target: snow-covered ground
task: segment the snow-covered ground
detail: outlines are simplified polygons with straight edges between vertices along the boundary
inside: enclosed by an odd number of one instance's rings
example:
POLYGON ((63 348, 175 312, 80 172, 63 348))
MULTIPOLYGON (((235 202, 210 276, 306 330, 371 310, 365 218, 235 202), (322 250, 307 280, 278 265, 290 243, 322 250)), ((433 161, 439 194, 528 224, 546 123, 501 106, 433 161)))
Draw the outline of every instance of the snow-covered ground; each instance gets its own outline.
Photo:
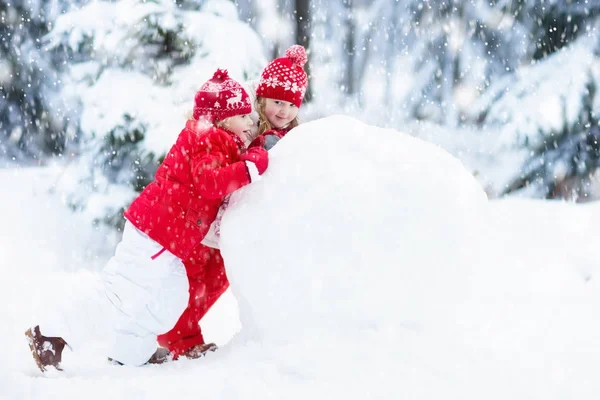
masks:
POLYGON ((95 288, 97 273, 115 245, 110 235, 93 229, 62 205, 59 193, 48 192, 59 177, 60 168, 0 170, 0 183, 6 188, 0 212, 0 265, 3 284, 0 293, 0 342, 4 344, 0 375, 0 399, 156 399, 168 398, 252 399, 365 399, 598 399, 600 348, 598 227, 600 203, 581 205, 536 200, 514 199, 488 201, 482 188, 458 160, 430 143, 393 131, 370 127, 350 118, 337 116, 303 124, 272 149, 270 166, 263 179, 236 193, 222 223, 222 247, 232 287, 203 322, 207 338, 222 345, 219 351, 200 360, 182 360, 165 365, 136 368, 111 366, 101 352, 103 337, 90 337, 88 346, 64 352, 64 372, 40 373, 32 362, 23 332, 39 313, 51 310, 59 315, 65 300, 71 307, 95 288))

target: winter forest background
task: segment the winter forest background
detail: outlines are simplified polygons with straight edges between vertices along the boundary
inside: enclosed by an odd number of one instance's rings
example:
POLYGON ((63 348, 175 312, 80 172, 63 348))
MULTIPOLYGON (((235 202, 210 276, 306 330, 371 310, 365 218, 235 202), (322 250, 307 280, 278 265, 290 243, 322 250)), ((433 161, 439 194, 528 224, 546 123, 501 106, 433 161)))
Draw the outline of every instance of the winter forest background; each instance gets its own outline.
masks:
POLYGON ((129 0, 107 1, 58 0, 0 0, 0 163, 4 167, 54 165, 62 170, 53 187, 72 210, 83 213, 96 225, 118 227, 122 222, 121 211, 152 178, 153 173, 179 132, 191 108, 193 94, 218 66, 227 69, 234 78, 246 82, 257 78, 268 61, 282 54, 289 45, 299 43, 308 49, 309 94, 300 115, 303 122, 334 114, 349 114, 369 124, 397 129, 436 143, 463 161, 485 188, 490 198, 512 195, 583 202, 600 199, 600 57, 600 0, 294 0, 204 0, 129 0))

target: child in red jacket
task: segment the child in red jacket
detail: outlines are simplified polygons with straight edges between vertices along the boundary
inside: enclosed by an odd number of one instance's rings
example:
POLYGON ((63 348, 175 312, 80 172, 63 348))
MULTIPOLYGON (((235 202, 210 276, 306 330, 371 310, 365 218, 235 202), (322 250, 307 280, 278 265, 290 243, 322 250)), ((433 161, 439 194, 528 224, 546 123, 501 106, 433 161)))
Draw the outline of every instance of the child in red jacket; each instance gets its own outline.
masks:
MULTIPOLYGON (((220 206, 227 195, 257 179, 268 167, 268 153, 262 148, 246 149, 246 144, 251 136, 250 101, 246 92, 239 83, 229 78, 227 71, 217 70, 212 78, 204 84, 196 94, 193 119, 188 121, 157 171, 155 178, 133 202, 125 213, 126 221, 122 239, 102 273, 103 291, 102 297, 109 300, 106 304, 104 325, 110 327, 111 344, 108 357, 118 363, 138 366, 147 363, 159 363, 182 356, 195 358, 216 347, 205 344, 198 322, 228 286, 220 250, 205 246, 201 243, 215 218, 220 206)), ((61 336, 43 336, 38 325, 26 331, 33 357, 42 372, 49 366, 60 368, 61 354, 66 342, 61 336)), ((65 326, 71 327, 79 322, 75 316, 65 326)))
POLYGON ((285 56, 274 60, 265 67, 261 75, 256 91, 255 107, 258 114, 258 134, 249 147, 262 147, 268 150, 280 139, 284 137, 290 130, 299 124, 297 116, 305 94, 307 85, 307 76, 303 68, 307 60, 305 49, 299 45, 294 45, 287 49, 285 56))

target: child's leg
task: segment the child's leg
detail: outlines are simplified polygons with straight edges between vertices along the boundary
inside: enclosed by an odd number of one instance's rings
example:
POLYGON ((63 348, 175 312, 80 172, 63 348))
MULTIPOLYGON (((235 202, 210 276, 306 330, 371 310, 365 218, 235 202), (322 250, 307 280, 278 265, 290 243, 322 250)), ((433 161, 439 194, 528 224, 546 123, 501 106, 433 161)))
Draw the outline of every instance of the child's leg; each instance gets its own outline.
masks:
POLYGON ((212 255, 206 269, 206 278, 207 286, 206 290, 207 292, 200 319, 207 313, 221 296, 229 287, 229 282, 227 277, 223 259, 219 250, 217 249, 211 249, 212 255))
POLYGON ((200 312, 199 308, 194 307, 195 299, 200 299, 204 297, 205 289, 205 283, 194 279, 189 279, 189 303, 172 329, 165 333, 157 336, 157 340, 160 345, 168 349, 173 355, 176 358, 190 348, 199 344, 204 344, 204 339, 198 322, 200 318, 200 312))
POLYGON ((51 296, 43 297, 43 302, 36 307, 39 314, 31 316, 32 327, 38 325, 42 335, 49 337, 62 337, 74 351, 89 350, 91 342, 95 349, 101 351, 106 343, 105 339, 112 331, 107 321, 111 321, 111 306, 104 293, 104 286, 98 275, 89 271, 83 270, 62 277, 62 286, 51 296))
POLYGON ((90 339, 97 339, 108 357, 128 365, 142 365, 153 355, 157 348, 156 336, 172 327, 188 303, 188 281, 183 263, 167 250, 154 258, 163 248, 133 227, 130 223, 126 223, 122 240, 117 247, 115 254, 108 262, 99 280, 97 276, 85 270, 68 278, 72 281, 54 298, 48 300, 40 315, 32 319, 32 327, 38 324, 42 335, 52 337, 61 337, 76 351, 90 343, 90 339))
POLYGON ((112 343, 107 356, 124 364, 131 365, 141 365, 147 362, 157 349, 157 335, 173 326, 185 308, 188 300, 188 283, 184 266, 181 260, 129 224, 127 222, 123 236, 123 240, 117 248, 115 255, 108 263, 102 274, 105 286, 105 294, 112 305, 113 318, 111 322, 112 330, 112 343))
POLYGON ((190 291, 188 305, 174 327, 168 332, 158 337, 158 341, 160 345, 167 348, 177 357, 192 347, 200 344, 204 344, 204 340, 199 323, 202 318, 225 291, 229 284, 226 276, 222 258, 219 250, 202 246, 201 250, 197 251, 192 258, 186 260, 185 264, 188 275, 190 291))

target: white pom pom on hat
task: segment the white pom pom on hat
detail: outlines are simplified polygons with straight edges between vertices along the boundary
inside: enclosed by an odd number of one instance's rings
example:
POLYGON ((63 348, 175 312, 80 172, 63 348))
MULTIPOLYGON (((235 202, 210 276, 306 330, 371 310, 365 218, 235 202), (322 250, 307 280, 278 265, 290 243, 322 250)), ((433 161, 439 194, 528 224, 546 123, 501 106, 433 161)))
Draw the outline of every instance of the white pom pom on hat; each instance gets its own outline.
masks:
POLYGON ((291 60, 293 64, 297 65, 303 68, 307 61, 307 57, 306 52, 304 47, 300 45, 294 45, 286 49, 285 56, 291 60))

